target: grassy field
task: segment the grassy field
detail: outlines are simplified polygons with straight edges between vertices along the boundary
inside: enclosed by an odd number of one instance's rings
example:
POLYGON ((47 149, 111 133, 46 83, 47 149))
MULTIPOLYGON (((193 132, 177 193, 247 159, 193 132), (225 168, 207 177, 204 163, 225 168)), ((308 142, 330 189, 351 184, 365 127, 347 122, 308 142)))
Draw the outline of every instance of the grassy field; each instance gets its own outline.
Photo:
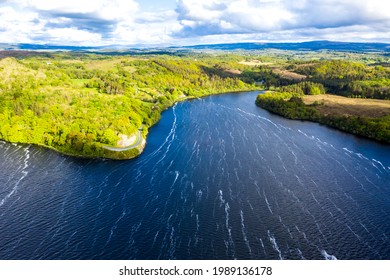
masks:
POLYGON ((306 105, 310 105, 315 104, 316 109, 325 115, 351 116, 370 117, 382 117, 390 114, 390 100, 361 99, 359 98, 350 98, 333 95, 325 94, 320 95, 307 95, 303 97, 303 100, 306 105))

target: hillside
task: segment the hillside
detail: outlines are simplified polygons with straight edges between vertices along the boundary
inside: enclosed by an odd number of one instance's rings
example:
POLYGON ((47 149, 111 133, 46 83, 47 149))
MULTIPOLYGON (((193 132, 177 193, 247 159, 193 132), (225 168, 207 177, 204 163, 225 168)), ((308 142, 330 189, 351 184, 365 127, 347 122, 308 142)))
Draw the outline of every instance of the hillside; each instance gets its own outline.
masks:
POLYGON ((351 133, 390 144, 390 68, 382 66, 365 64, 360 62, 344 60, 327 60, 329 61, 293 62, 285 67, 291 71, 306 75, 305 81, 297 80, 288 84, 275 85, 272 92, 261 94, 257 97, 256 104, 261 107, 279 115, 292 119, 315 121, 351 133))
MULTIPOLYGON (((358 96, 360 104, 369 104, 365 99, 390 99, 390 78, 389 59, 382 54, 322 53, 327 59, 313 57, 313 53, 302 52, 294 56, 290 52, 275 53, 190 53, 176 52, 161 55, 149 52, 127 55, 118 52, 113 55, 91 53, 65 52, 4 51, 7 57, 0 60, 0 139, 11 142, 41 145, 73 156, 121 159, 133 158, 142 152, 149 129, 159 120, 162 111, 179 101, 220 93, 266 88, 283 93, 279 95, 267 94, 257 100, 258 105, 269 110, 291 118, 318 120, 318 114, 341 117, 328 125, 343 127, 346 115, 359 118, 356 122, 375 123, 374 128, 369 125, 360 126, 359 133, 377 139, 369 130, 386 131, 379 140, 387 137, 388 109, 380 110, 374 106, 356 106, 349 102, 358 96), (335 102, 336 98, 324 95, 322 100, 310 95, 326 93, 349 97, 348 102, 335 102), (362 111, 384 113, 380 115, 351 114, 362 111), (347 55, 355 60, 335 59, 347 55)), ((377 104, 387 104, 389 101, 377 101, 377 104)), ((354 133, 357 129, 346 130, 354 133)))
POLYGON ((293 51, 319 51, 324 50, 341 52, 376 53, 374 52, 386 53, 390 53, 390 44, 386 43, 356 42, 342 42, 322 40, 322 41, 291 42, 283 43, 244 42, 232 43, 210 44, 163 47, 153 47, 146 45, 135 45, 131 46, 121 45, 97 46, 79 46, 61 45, 39 44, 0 44, 0 50, 6 50, 10 51, 14 50, 33 51, 59 51, 82 52, 95 52, 100 53, 109 52, 114 55, 116 51, 124 54, 144 53, 159 52, 169 52, 181 50, 209 50, 232 51, 242 50, 251 51, 271 49, 293 51))
MULTIPOLYGON (((142 151, 149 128, 159 120, 161 112, 177 101, 223 92, 246 90, 253 88, 252 83, 243 82, 245 77, 230 70, 237 68, 243 70, 249 67, 238 64, 235 58, 208 57, 146 56, 115 56, 68 53, 51 53, 43 56, 36 52, 35 56, 25 56, 18 59, 8 57, 0 60, 0 139, 11 142, 35 144, 45 146, 66 154, 85 157, 101 157, 119 159, 125 159, 135 157, 142 151), (120 139, 133 139, 139 129, 141 129, 141 144, 127 150, 114 151, 105 147, 123 146, 120 139)), ((130 147, 131 141, 127 141, 130 147)))

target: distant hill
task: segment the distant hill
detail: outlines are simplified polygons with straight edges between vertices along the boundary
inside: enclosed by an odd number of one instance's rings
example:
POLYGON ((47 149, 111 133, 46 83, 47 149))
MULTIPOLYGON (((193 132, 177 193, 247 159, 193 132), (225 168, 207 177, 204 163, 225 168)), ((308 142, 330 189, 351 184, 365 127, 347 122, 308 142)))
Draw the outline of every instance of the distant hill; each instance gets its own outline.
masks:
POLYGON ((221 44, 199 45, 190 46, 186 46, 186 48, 199 50, 203 49, 220 50, 253 50, 276 49, 298 51, 311 51, 328 50, 341 51, 364 52, 390 52, 390 44, 382 43, 360 43, 344 42, 322 41, 310 41, 312 42, 284 43, 243 43, 221 44))
POLYGON ((7 50, 11 51, 16 50, 37 51, 77 51, 98 50, 103 48, 101 47, 78 46, 61 46, 57 45, 41 44, 23 44, 25 43, 17 44, 4 44, 0 43, 0 50, 7 50))
POLYGON ((17 50, 28 51, 68 51, 91 52, 108 52, 112 54, 120 52, 119 53, 125 54, 135 52, 156 52, 160 54, 162 52, 168 52, 168 53, 186 50, 219 50, 224 51, 245 50, 249 51, 254 50, 275 49, 295 51, 313 51, 326 50, 352 52, 383 52, 390 53, 390 44, 384 43, 365 43, 345 42, 323 41, 312 41, 308 42, 284 43, 258 43, 254 42, 250 43, 236 43, 210 44, 187 46, 160 47, 152 46, 149 47, 144 45, 136 46, 130 46, 116 45, 95 47, 87 46, 65 46, 34 44, 0 44, 0 50, 11 51, 17 50))

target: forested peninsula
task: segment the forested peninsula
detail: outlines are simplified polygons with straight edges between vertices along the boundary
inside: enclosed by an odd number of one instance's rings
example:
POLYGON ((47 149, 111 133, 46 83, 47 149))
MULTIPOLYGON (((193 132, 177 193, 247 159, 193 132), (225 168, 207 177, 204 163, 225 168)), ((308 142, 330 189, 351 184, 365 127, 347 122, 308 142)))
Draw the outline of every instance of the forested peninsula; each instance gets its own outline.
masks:
POLYGON ((112 53, 64 52, 0 51, 0 139, 15 143, 34 144, 50 148, 67 155, 92 158, 129 159, 138 156, 144 148, 148 131, 160 118, 162 111, 179 101, 220 93, 264 89, 268 89, 267 93, 259 95, 256 101, 257 105, 287 118, 316 121, 351 133, 390 143, 390 72, 388 55, 376 54, 329 52, 313 52, 265 50, 256 52, 240 51, 229 52, 213 51, 185 52, 177 51, 157 53, 150 52, 131 54, 117 52, 112 53), (333 100, 336 95, 343 96, 349 100, 358 100, 358 105, 333 100), (366 100, 381 99, 379 103, 365 104, 366 100), (312 96, 320 96, 325 98, 313 100, 312 96))
POLYGON ((218 93, 248 90, 254 89, 254 81, 248 71, 250 67, 240 63, 240 57, 223 55, 217 56, 187 55, 117 55, 64 53, 13 52, 11 57, 3 58, 0 63, 0 138, 9 142, 41 145, 72 156, 123 159, 133 158, 142 152, 148 130, 159 120, 162 111, 179 101, 218 93))

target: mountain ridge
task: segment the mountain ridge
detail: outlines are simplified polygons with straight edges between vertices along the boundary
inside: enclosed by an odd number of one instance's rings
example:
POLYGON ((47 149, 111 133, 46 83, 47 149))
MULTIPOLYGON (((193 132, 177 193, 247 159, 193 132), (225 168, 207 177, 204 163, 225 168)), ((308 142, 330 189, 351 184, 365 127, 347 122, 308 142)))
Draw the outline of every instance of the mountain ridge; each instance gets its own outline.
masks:
POLYGON ((318 51, 323 50, 353 52, 390 52, 390 43, 354 42, 342 42, 321 40, 323 41, 287 42, 282 43, 264 42, 247 42, 229 43, 207 44, 202 44, 183 46, 168 46, 135 45, 131 46, 121 45, 97 46, 78 46, 64 45, 34 44, 28 43, 12 44, 0 43, 0 50, 7 51, 11 50, 40 51, 79 51, 104 52, 108 51, 121 52, 131 50, 151 51, 152 50, 181 50, 185 49, 190 50, 215 50, 224 51, 245 50, 250 51, 270 49, 276 49, 294 51, 318 51))

